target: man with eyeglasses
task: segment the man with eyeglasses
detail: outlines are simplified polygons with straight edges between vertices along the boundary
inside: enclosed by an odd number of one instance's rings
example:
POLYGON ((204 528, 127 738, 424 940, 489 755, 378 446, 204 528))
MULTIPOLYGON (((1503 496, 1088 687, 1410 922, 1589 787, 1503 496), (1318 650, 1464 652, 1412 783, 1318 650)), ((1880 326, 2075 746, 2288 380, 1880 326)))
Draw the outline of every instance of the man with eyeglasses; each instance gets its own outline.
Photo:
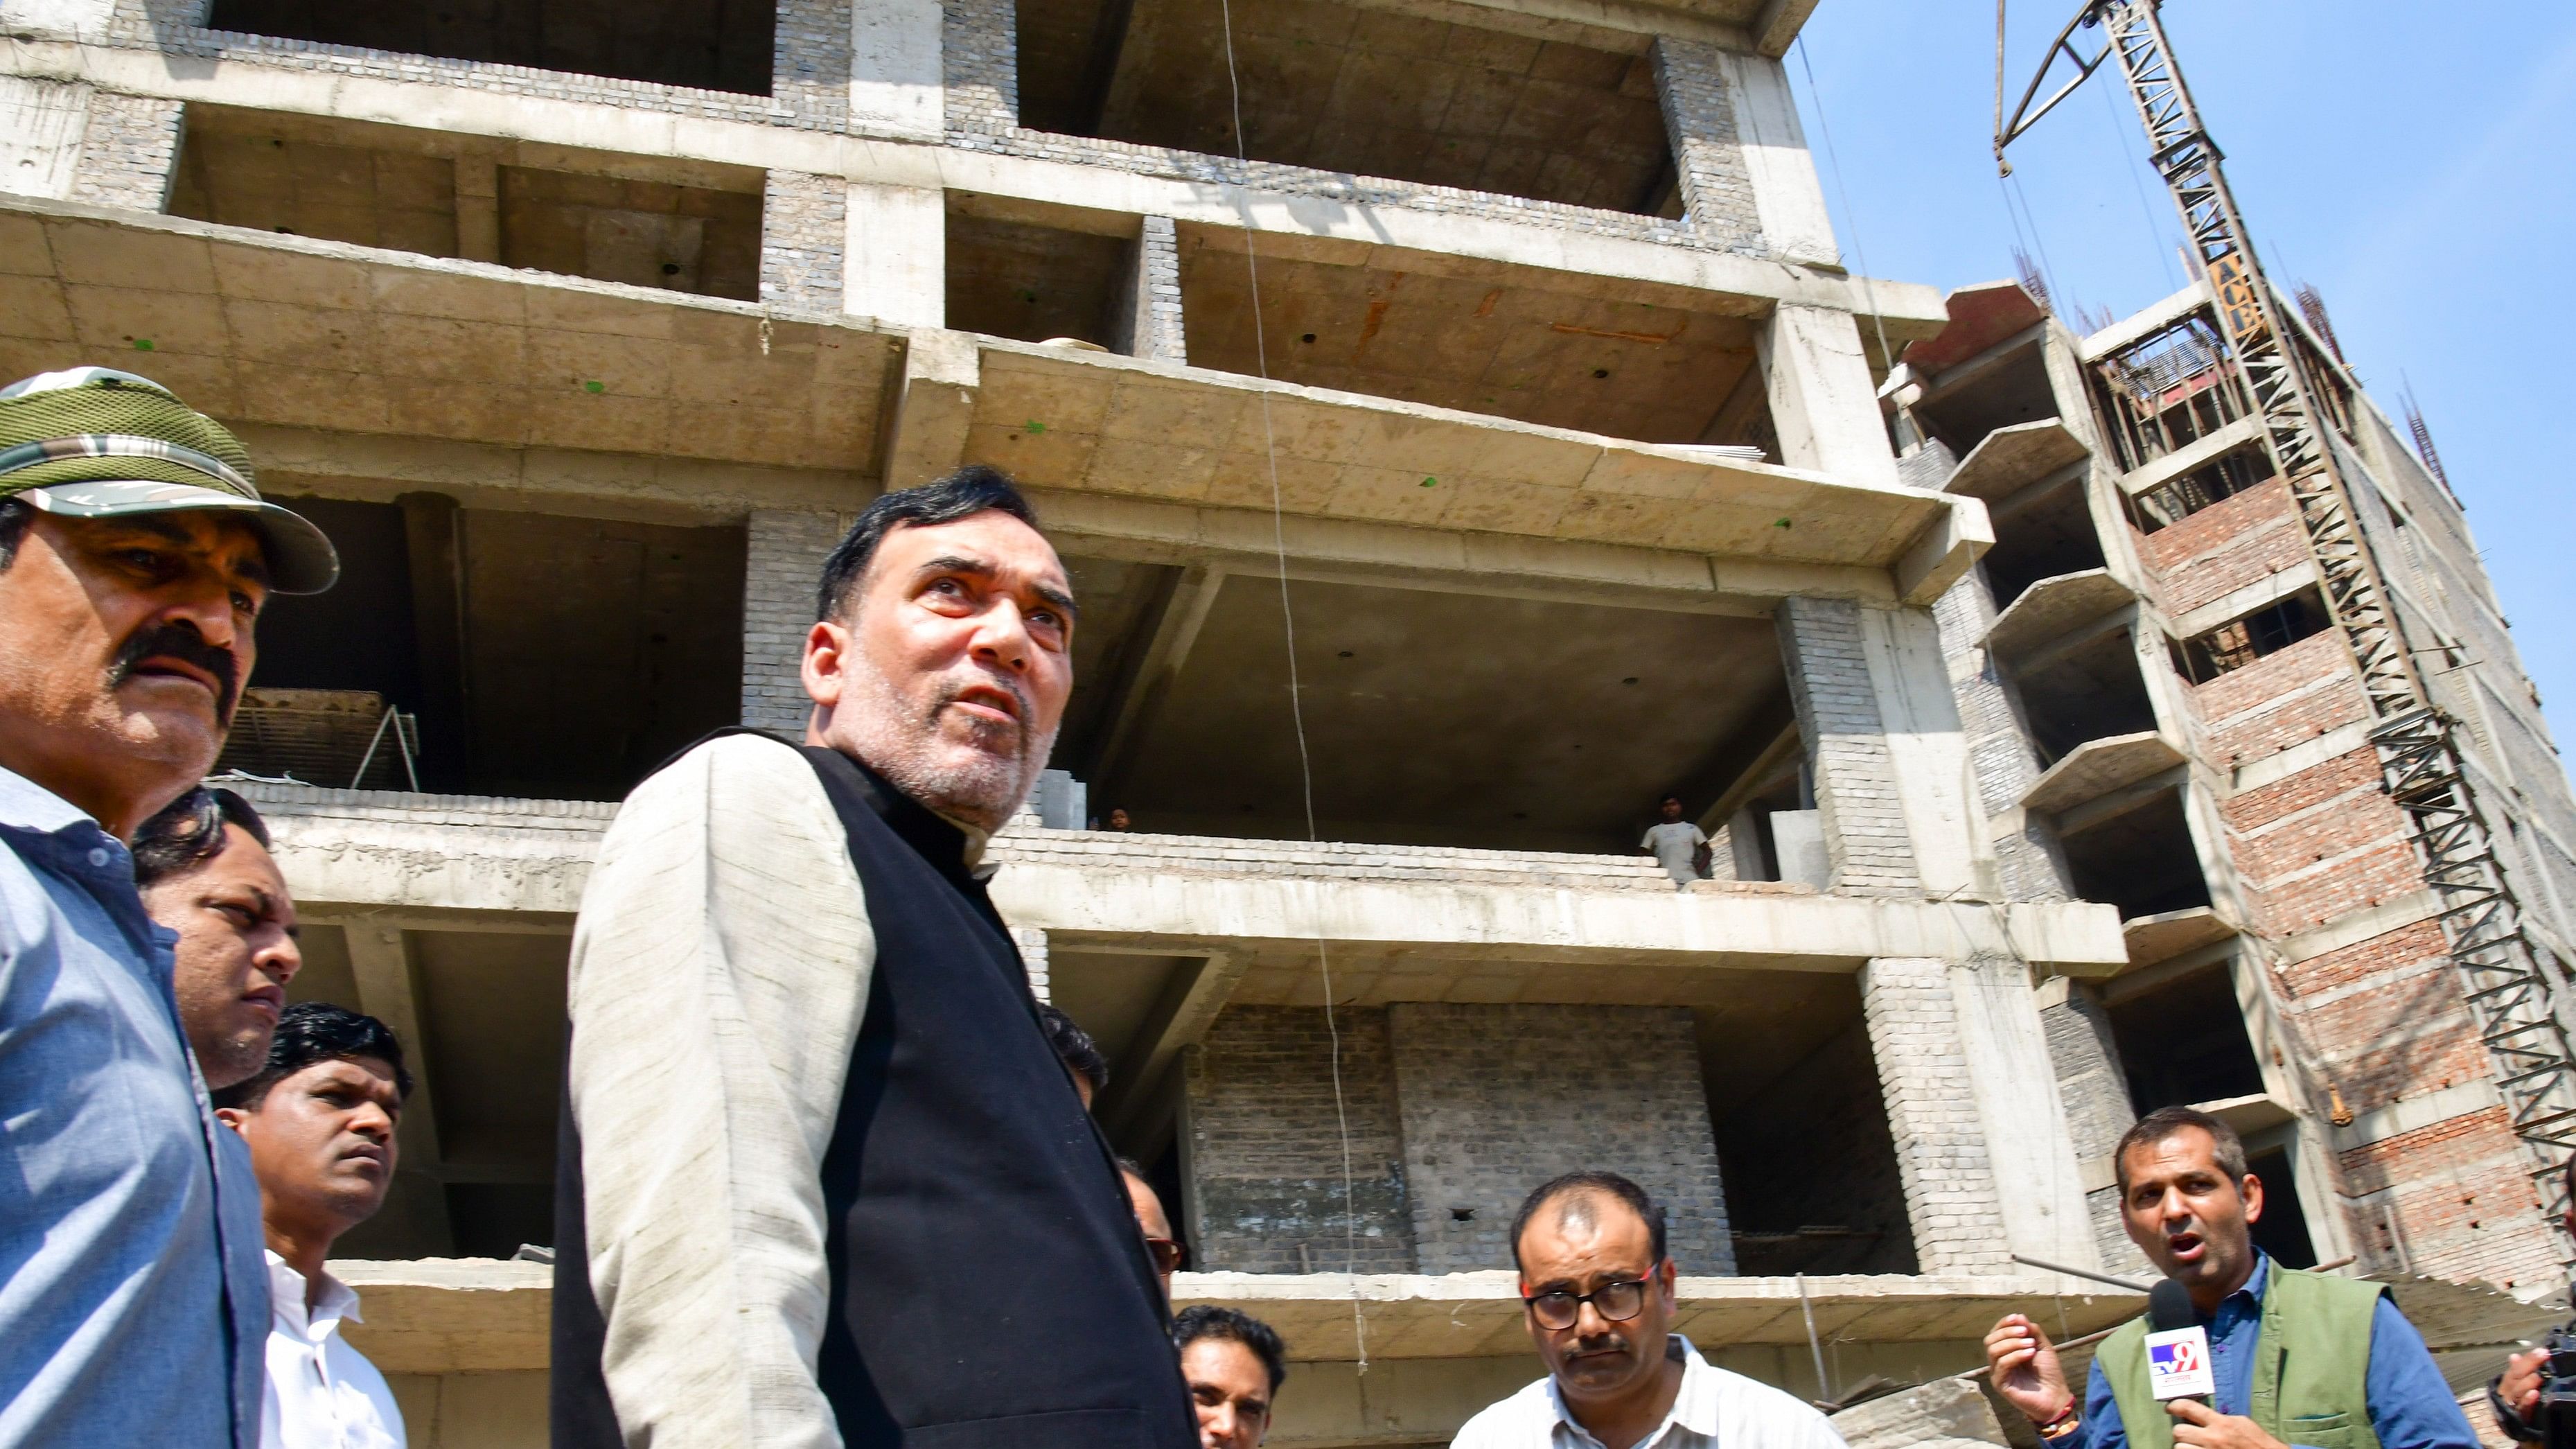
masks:
POLYGON ((1550 1375, 1474 1416, 1453 1440, 1452 1449, 1775 1449, 1845 1449, 1822 1413, 1782 1391, 1708 1364, 1686 1338, 1668 1330, 1676 1307, 1676 1265, 1666 1252, 1665 1214, 1635 1182, 1613 1172, 1583 1171, 1562 1175, 1531 1192, 1513 1221, 1511 1237, 1529 1331, 1550 1375))
POLYGON ((1158 1194, 1145 1177, 1142 1168, 1131 1159, 1121 1156, 1118 1161, 1123 1183, 1167 1304, 1170 1300, 1173 1274, 1187 1264, 1187 1247, 1175 1238, 1158 1194))

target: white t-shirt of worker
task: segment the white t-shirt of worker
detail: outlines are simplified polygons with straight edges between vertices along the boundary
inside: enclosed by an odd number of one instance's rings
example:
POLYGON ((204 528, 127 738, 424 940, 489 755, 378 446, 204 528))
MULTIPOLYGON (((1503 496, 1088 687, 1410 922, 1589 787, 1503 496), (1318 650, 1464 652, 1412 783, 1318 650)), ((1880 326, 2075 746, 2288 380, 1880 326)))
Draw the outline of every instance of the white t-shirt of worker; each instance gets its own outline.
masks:
POLYGON ((1675 882, 1683 883, 1700 878, 1695 859, 1699 847, 1709 839, 1694 822, 1680 821, 1656 824, 1647 830, 1641 842, 1641 847, 1652 852, 1660 865, 1675 882))
POLYGON ((407 1449, 403 1417, 382 1374, 339 1333, 344 1322, 362 1321, 356 1292, 325 1274, 318 1302, 307 1312, 307 1280, 271 1250, 266 1254, 272 1293, 272 1328, 266 1345, 267 1391, 262 1414, 261 1449, 407 1449))

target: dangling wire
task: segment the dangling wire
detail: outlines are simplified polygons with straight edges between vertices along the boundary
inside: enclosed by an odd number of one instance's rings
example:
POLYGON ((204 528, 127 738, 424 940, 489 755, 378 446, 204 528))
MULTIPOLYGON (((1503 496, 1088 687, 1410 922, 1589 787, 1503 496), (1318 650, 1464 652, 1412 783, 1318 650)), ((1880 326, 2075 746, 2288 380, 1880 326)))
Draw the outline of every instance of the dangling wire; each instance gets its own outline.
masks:
MULTIPOLYGON (((1303 810, 1308 842, 1320 843, 1314 804, 1313 772, 1302 712, 1302 694, 1284 534, 1284 510, 1271 412, 1270 382, 1257 260, 1257 230, 1247 209, 1244 238, 1258 374, 1264 386, 1259 393, 1273 525, 1274 556, 1285 637, 1290 714, 1297 747, 1303 810)), ((1327 940, 1319 911, 1314 941, 1320 971, 1331 1080, 1339 1139, 1345 1225, 1345 1273, 1349 1281, 1358 1373, 1363 1378, 1368 1370, 1365 1319, 1357 1269, 1357 1211, 1349 1124, 1339 1061, 1340 1047, 1327 940)), ((1221 0, 1220 10, 1240 178, 1249 168, 1229 0, 1221 0)))

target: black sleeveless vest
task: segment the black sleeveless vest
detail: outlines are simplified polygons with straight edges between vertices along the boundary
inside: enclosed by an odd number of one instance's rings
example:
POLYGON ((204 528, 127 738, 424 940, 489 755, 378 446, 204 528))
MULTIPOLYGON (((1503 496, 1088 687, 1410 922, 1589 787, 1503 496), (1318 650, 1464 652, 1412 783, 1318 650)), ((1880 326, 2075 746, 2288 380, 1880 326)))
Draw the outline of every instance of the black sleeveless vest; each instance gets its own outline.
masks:
MULTIPOLYGON (((1168 1315, 1108 1144, 1081 1104, 1038 1024, 1024 968, 984 889, 963 864, 964 835, 835 750, 804 747, 845 830, 877 943, 873 982, 822 1171, 832 1307, 817 1372, 849 1449, 1196 1449, 1195 1420, 1168 1336, 1168 1315)), ((559 1189, 555 1446, 617 1443, 598 1363, 597 1311, 589 1296, 579 1210, 578 1146, 566 1118, 568 1205, 559 1189)))

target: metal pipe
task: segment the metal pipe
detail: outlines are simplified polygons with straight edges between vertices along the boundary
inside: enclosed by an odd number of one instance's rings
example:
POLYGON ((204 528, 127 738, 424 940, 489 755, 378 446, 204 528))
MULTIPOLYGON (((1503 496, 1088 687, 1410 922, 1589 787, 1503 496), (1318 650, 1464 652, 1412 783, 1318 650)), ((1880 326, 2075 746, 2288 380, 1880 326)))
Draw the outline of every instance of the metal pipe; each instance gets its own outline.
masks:
POLYGON ((2067 1266, 2018 1254, 2011 1254, 2012 1261, 2044 1270, 2098 1282, 2138 1294, 2145 1294, 2150 1290, 2147 1284, 2091 1270, 2067 1266))

